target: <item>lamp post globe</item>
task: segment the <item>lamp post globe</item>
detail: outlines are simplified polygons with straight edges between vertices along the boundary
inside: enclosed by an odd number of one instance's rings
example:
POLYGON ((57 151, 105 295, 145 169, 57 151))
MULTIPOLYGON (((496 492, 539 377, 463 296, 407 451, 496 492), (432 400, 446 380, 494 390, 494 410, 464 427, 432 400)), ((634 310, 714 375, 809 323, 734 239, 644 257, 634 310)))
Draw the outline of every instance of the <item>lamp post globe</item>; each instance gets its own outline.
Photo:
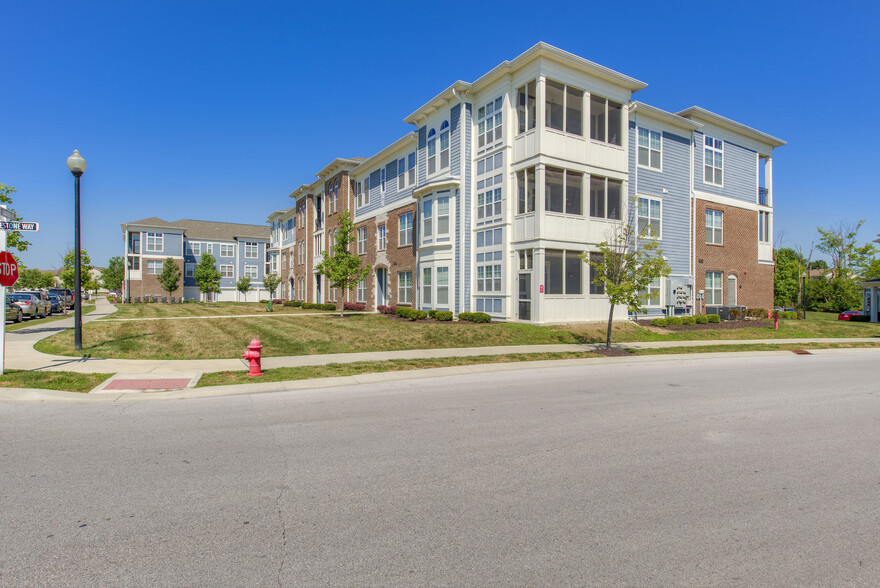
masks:
POLYGON ((75 263, 74 289, 75 319, 75 350, 82 350, 82 318, 81 305, 82 301, 81 286, 81 268, 80 217, 80 179, 86 167, 86 161, 76 149, 67 159, 68 167, 75 178, 75 236, 74 241, 75 263))

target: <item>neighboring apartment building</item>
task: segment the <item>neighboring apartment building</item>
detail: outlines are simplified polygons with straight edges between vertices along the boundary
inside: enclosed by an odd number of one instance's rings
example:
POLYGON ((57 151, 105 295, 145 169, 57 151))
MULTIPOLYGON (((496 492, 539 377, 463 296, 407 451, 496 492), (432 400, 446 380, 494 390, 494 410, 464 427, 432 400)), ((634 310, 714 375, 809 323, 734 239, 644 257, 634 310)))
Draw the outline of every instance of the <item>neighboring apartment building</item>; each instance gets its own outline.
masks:
MULTIPOLYGON (((609 313, 608 299, 591 281, 591 268, 577 257, 582 252, 596 254, 598 245, 625 221, 653 229, 673 270, 669 277, 659 280, 644 292, 649 314, 701 312, 707 303, 772 307, 772 150, 785 142, 697 107, 673 114, 630 99, 645 83, 540 42, 513 60, 501 64, 474 82, 455 82, 404 119, 416 129, 367 159, 337 159, 318 173, 318 180, 290 193, 295 206, 272 213, 271 257, 278 257, 281 271, 288 255, 285 297, 315 302, 333 301, 337 295, 314 268, 333 242, 336 213, 350 208, 357 228, 355 247, 372 272, 347 299, 366 303, 368 310, 381 305, 410 305, 422 309, 486 312, 497 319, 543 323, 604 319, 609 313)), ((614 314, 627 317, 623 307, 614 314)))
POLYGON ((252 291, 246 296, 253 301, 269 296, 262 283, 267 270, 267 251, 270 240, 270 228, 265 226, 193 220, 189 219, 167 222, 155 217, 122 225, 125 248, 125 278, 123 282, 124 297, 169 296, 158 281, 165 260, 171 257, 181 270, 181 282, 173 296, 194 300, 204 300, 205 296, 198 291, 194 276, 195 267, 204 253, 210 253, 216 260, 216 266, 221 275, 220 292, 208 295, 207 300, 230 301, 242 300, 235 283, 242 277, 250 277, 252 291))

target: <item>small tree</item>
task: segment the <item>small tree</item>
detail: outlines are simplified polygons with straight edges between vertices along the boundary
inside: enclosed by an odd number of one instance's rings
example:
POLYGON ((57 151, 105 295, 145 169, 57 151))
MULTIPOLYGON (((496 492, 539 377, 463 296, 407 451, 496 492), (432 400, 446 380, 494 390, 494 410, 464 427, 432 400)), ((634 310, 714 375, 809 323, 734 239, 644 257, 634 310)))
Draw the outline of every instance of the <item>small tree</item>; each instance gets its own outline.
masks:
POLYGON ((282 281, 280 276, 274 273, 264 275, 263 283, 266 288, 270 294, 270 299, 275 297, 275 293, 278 286, 282 281))
MULTIPOLYGON (((46 280, 43 272, 35 268, 28 268, 19 270, 19 277, 15 284, 15 287, 21 289, 37 289, 45 287, 51 287, 45 285, 46 280)), ((51 281, 51 274, 49 274, 50 278, 51 281)))
POLYGON ((610 308, 606 336, 606 350, 611 344, 612 324, 615 306, 625 304, 630 312, 642 312, 644 304, 641 295, 655 279, 669 275, 670 267, 663 257, 658 240, 651 238, 649 229, 638 232, 632 223, 624 223, 617 226, 598 247, 601 258, 597 260, 591 260, 589 252, 585 252, 580 255, 581 259, 589 264, 596 273, 592 283, 603 287, 609 301, 610 308))
POLYGON ((101 281, 108 291, 120 291, 124 278, 124 261, 122 257, 118 256, 114 256, 109 259, 108 263, 108 267, 101 271, 101 281))
POLYGON ((347 209, 340 214, 338 231, 332 250, 323 252, 324 259, 317 266, 317 271, 328 278, 331 288, 338 288, 342 290, 342 296, 338 297, 337 308, 343 317, 345 294, 352 289, 369 274, 370 267, 361 267, 361 258, 349 251, 354 236, 355 230, 347 209))
POLYGON ((246 303, 246 297, 247 293, 251 290, 251 279, 248 277, 241 277, 236 283, 236 287, 238 291, 244 295, 244 300, 246 303))
POLYGON ((170 298, 179 285, 181 274, 180 269, 171 257, 169 257, 164 261, 162 271, 158 278, 159 283, 162 285, 163 289, 169 293, 170 298))
POLYGON ((204 295, 214 292, 219 292, 220 273, 215 266, 215 258, 210 253, 204 253, 194 270, 194 278, 200 292, 204 295))
MULTIPOLYGON (((63 256, 63 268, 61 274, 61 281, 65 288, 72 289, 75 287, 75 252, 71 249, 63 256)), ((80 262, 81 276, 81 285, 82 289, 88 291, 92 285, 90 256, 86 250, 81 249, 81 258, 80 262)))

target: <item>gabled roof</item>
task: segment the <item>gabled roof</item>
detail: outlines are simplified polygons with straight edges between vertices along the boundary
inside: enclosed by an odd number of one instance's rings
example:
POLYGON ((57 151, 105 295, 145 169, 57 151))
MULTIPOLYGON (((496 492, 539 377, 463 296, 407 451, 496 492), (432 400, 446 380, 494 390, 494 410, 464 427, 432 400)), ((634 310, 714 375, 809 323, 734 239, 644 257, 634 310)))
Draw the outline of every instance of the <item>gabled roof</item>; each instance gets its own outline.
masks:
POLYGON ((363 159, 359 165, 351 170, 352 175, 356 175, 368 169, 381 160, 383 160, 389 155, 409 145, 417 143, 417 133, 414 131, 407 134, 393 143, 387 146, 369 158, 363 159))
POLYGON ((629 111, 630 115, 641 113, 672 125, 689 130, 695 130, 703 126, 701 123, 685 118, 639 101, 633 101, 629 111))
POLYGON ((166 221, 163 220, 157 217, 149 217, 149 218, 138 221, 121 224, 124 232, 127 226, 132 225, 156 228, 179 228, 166 221))
POLYGON ((172 226, 184 228, 186 239, 208 239, 231 240, 242 237, 251 237, 261 239, 270 239, 270 227, 263 225, 258 225, 205 221, 189 219, 182 219, 171 223, 172 226))
POLYGON ((267 218, 267 223, 284 216, 289 213, 293 212, 296 207, 291 207, 285 209, 277 210, 270 214, 267 218))
POLYGON ((783 146, 787 144, 785 141, 712 112, 697 106, 693 106, 677 113, 678 116, 705 123, 711 124, 744 136, 752 140, 766 145, 772 148, 783 146))

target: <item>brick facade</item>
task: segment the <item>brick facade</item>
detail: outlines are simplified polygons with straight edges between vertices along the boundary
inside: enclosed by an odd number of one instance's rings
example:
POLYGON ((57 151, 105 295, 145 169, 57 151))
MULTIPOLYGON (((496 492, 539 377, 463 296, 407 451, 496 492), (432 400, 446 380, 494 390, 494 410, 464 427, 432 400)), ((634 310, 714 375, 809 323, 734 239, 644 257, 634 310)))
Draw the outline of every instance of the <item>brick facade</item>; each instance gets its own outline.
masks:
MULTIPOLYGON (((169 296, 168 291, 164 290, 158 279, 159 275, 155 274, 148 274, 147 269, 148 261, 159 261, 164 264, 166 257, 157 257, 153 258, 145 256, 141 257, 141 274, 142 278, 139 280, 129 280, 129 296, 133 298, 148 296, 169 296)), ((180 270, 180 278, 178 287, 171 295, 179 297, 183 296, 183 289, 184 263, 182 259, 173 260, 180 270)))

